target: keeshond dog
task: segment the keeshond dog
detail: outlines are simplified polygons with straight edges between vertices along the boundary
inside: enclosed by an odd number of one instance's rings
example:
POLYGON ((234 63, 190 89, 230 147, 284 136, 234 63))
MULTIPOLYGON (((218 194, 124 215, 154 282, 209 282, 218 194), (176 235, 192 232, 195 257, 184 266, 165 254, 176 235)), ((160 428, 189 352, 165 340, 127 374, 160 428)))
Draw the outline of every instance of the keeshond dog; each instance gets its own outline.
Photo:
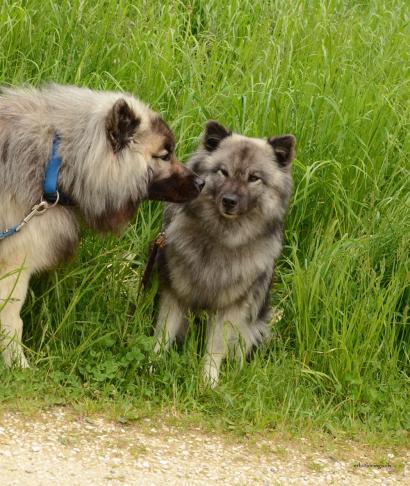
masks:
POLYGON ((123 93, 94 91, 82 88, 54 85, 39 89, 28 88, 4 89, 0 95, 0 320, 2 335, 0 342, 5 363, 28 366, 21 345, 23 324, 20 318, 20 311, 25 299, 30 277, 33 273, 48 269, 73 253, 79 240, 79 215, 92 228, 100 231, 117 232, 130 221, 139 203, 146 198, 175 202, 185 202, 199 195, 204 182, 176 160, 174 135, 161 117, 140 100, 123 93), (49 168, 57 186, 52 201, 46 202, 45 183, 49 168), (58 160, 59 170, 50 166, 54 160, 58 160))
POLYGON ((155 351, 168 348, 176 337, 183 337, 187 327, 187 312, 207 311, 208 321, 204 378, 206 383, 212 386, 217 385, 221 364, 231 349, 242 357, 269 338, 270 291, 275 261, 281 253, 284 223, 292 188, 291 164, 294 157, 295 138, 292 134, 262 140, 232 133, 215 121, 208 121, 201 145, 187 165, 205 180, 205 186, 199 197, 182 205, 169 204, 165 209, 163 227, 167 243, 158 253, 158 267, 160 279, 160 306, 155 333, 157 337, 155 351))

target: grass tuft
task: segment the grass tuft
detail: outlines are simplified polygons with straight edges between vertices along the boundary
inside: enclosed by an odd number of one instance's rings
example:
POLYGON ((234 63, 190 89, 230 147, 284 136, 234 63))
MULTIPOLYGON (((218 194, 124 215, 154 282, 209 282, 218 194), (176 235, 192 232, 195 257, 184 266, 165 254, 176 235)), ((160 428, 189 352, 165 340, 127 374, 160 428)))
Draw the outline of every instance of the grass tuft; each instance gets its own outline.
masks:
POLYGON ((284 253, 278 267, 271 302, 285 313, 275 326, 276 336, 270 347, 258 351, 254 361, 240 368, 228 362, 217 390, 206 390, 201 381, 200 328, 191 327, 185 346, 162 357, 153 356, 151 335, 155 312, 156 281, 138 300, 136 289, 149 244, 160 227, 161 206, 147 202, 121 239, 97 237, 85 230, 80 251, 71 264, 34 280, 24 311, 24 340, 36 371, 8 371, 0 366, 0 402, 6 405, 67 403, 118 411, 119 416, 132 419, 166 410, 181 416, 188 415, 241 433, 285 426, 299 431, 313 426, 332 433, 379 433, 392 438, 409 429, 409 265, 410 193, 409 180, 408 27, 404 2, 398 0, 365 2, 335 1, 182 1, 98 2, 35 0, 30 2, 5 0, 0 4, 0 85, 39 84, 52 80, 103 89, 127 90, 147 101, 169 120, 178 137, 178 152, 184 159, 194 149, 204 122, 210 117, 252 137, 294 132, 298 141, 294 169, 295 189, 287 225, 284 253), (128 308, 137 302, 136 315, 128 319, 128 308))

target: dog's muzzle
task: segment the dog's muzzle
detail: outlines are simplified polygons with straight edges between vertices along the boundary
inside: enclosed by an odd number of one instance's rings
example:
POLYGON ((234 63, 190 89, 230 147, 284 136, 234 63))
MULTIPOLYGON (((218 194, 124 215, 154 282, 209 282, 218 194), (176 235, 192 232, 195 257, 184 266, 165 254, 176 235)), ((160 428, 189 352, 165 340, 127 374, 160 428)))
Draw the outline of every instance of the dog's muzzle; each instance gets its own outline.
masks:
POLYGON ((220 212, 224 217, 231 218, 238 217, 241 212, 240 198, 237 194, 233 193, 226 193, 222 195, 220 200, 219 207, 220 212))
POLYGON ((170 176, 150 183, 148 189, 148 199, 164 201, 175 203, 183 203, 188 202, 198 197, 205 184, 205 181, 192 172, 184 173, 186 174, 175 173, 170 176))

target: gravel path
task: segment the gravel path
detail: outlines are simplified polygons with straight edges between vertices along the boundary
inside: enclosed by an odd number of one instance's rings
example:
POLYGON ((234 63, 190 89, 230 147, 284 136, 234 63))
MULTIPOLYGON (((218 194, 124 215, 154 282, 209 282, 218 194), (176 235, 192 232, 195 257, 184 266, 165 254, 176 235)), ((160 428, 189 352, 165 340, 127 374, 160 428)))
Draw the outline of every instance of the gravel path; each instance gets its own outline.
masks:
POLYGON ((348 442, 340 443, 313 444, 307 439, 290 441, 279 437, 271 439, 238 439, 205 433, 195 428, 188 430, 168 426, 146 419, 136 424, 123 424, 96 417, 87 418, 80 416, 73 411, 59 408, 29 416, 17 413, 4 412, 0 414, 0 485, 5 486, 17 485, 22 486, 88 486, 163 485, 166 480, 171 486, 224 485, 336 485, 410 484, 409 451, 379 450, 376 456, 371 449, 348 442))

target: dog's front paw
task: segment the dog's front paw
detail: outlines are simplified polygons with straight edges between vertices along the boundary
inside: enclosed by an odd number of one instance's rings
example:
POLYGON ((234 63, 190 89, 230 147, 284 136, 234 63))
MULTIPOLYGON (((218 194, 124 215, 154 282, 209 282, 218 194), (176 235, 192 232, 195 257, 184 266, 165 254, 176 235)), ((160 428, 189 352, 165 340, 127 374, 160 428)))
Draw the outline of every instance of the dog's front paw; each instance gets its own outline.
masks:
POLYGON ((203 378, 204 384, 208 387, 213 389, 214 388, 218 385, 219 379, 219 370, 215 363, 209 362, 207 362, 204 368, 203 374, 203 378))
POLYGON ((30 366, 26 358, 23 353, 23 355, 21 355, 19 359, 18 364, 17 366, 21 368, 30 368, 30 366))
POLYGON ((154 347, 154 352, 155 354, 159 354, 161 350, 161 342, 158 340, 157 340, 154 347))
POLYGON ((3 352, 3 357, 6 367, 11 368, 31 368, 22 350, 10 344, 3 352))

